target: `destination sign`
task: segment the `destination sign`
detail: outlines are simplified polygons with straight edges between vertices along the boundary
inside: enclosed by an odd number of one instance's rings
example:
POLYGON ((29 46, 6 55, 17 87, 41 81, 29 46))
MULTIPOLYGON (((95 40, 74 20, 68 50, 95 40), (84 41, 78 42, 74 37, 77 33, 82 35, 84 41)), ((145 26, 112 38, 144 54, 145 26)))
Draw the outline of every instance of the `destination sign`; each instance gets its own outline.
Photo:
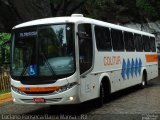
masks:
POLYGON ((37 35, 37 32, 35 31, 31 32, 24 32, 19 34, 21 38, 22 37, 32 37, 37 35))

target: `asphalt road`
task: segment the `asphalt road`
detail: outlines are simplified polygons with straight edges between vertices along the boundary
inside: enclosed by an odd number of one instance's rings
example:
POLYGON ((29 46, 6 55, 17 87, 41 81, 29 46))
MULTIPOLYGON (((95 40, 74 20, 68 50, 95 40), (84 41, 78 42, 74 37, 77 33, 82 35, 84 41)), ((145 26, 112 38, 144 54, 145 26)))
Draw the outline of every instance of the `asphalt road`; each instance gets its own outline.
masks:
POLYGON ((92 102, 88 102, 78 105, 53 106, 52 108, 48 106, 42 105, 17 105, 12 103, 12 102, 1 105, 0 108, 1 119, 5 119, 3 120, 10 119, 24 119, 24 120, 28 119, 32 120, 39 119, 44 119, 48 120, 61 119, 65 120, 68 119, 89 119, 102 120, 100 119, 109 120, 160 120, 160 75, 159 77, 149 82, 148 86, 144 89, 141 89, 137 86, 118 92, 112 95, 111 101, 105 104, 100 108, 97 108, 93 106, 92 102))

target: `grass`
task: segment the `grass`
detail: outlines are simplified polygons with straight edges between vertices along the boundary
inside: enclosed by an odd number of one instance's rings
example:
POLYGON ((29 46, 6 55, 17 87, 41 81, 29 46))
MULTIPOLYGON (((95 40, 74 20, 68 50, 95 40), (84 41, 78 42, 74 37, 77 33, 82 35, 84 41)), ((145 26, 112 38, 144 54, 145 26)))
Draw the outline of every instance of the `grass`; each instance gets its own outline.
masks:
POLYGON ((3 100, 11 97, 11 93, 10 92, 6 93, 0 94, 0 100, 3 100))
POLYGON ((11 92, 10 90, 5 91, 1 91, 0 89, 0 95, 3 94, 11 92))

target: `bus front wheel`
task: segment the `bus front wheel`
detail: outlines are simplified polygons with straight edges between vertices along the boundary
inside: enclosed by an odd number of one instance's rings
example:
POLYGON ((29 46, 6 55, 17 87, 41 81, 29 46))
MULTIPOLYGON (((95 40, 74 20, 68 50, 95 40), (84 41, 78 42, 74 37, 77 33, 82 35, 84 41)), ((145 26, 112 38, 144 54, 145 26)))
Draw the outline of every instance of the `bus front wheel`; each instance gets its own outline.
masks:
POLYGON ((100 94, 98 99, 97 99, 95 103, 96 105, 96 107, 100 107, 103 106, 105 94, 103 82, 102 84, 101 82, 100 87, 100 93, 98 94, 100 94))

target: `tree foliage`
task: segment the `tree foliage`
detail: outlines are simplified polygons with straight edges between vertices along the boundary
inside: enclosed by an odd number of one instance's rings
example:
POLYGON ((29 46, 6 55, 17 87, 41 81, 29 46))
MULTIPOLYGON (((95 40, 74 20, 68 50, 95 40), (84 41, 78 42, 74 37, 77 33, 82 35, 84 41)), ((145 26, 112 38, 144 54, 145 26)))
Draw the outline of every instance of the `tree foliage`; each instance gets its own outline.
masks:
POLYGON ((10 48, 9 44, 4 45, 4 43, 8 41, 10 39, 11 35, 10 33, 0 33, 0 49, 1 47, 0 52, 0 65, 1 67, 3 62, 4 62, 8 63, 6 62, 9 62, 9 57, 10 59, 9 55, 10 57, 10 48), (6 56, 2 56, 3 53, 4 55, 4 53, 1 52, 5 52, 5 55, 6 56), (3 48, 4 51, 2 51, 3 48), (4 60, 6 61, 3 61, 4 60))
POLYGON ((0 33, 0 45, 1 45, 5 42, 10 39, 11 35, 10 33, 0 33))
POLYGON ((159 15, 160 7, 160 1, 158 0, 22 0, 0 0, 0 31, 6 32, 10 32, 12 27, 18 24, 23 22, 41 18, 60 16, 69 16, 73 13, 81 13, 85 15, 86 16, 106 21, 114 23, 140 22, 142 22, 146 20, 146 19, 151 20, 151 21, 160 19, 160 13, 159 15))
POLYGON ((114 3, 114 0, 96 0, 94 1, 96 5, 101 6, 103 6, 107 4, 109 5, 114 3))
POLYGON ((50 4, 51 8, 52 16, 68 16, 75 12, 79 10, 80 7, 84 4, 86 4, 84 3, 88 0, 50 0, 50 4))
POLYGON ((157 10, 155 9, 158 9, 154 6, 153 5, 155 4, 152 4, 157 2, 152 2, 148 0, 136 0, 136 5, 139 9, 140 12, 145 12, 145 14, 147 14, 149 16, 153 16, 154 17, 158 16, 157 10))

